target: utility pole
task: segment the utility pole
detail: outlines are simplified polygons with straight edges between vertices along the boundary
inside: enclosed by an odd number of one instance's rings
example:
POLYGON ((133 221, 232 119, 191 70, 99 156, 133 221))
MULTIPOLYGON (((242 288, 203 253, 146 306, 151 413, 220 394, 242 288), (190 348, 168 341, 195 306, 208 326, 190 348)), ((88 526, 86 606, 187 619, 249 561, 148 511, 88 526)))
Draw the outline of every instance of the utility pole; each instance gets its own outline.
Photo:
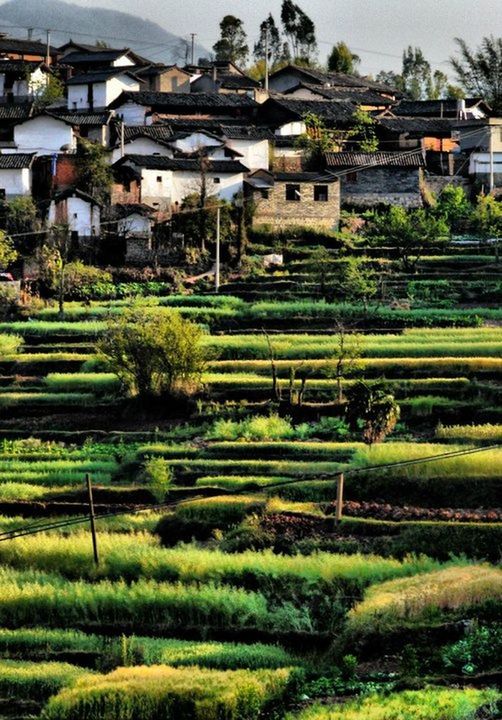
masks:
POLYGON ((220 286, 220 236, 221 214, 221 209, 219 205, 217 206, 216 227, 216 252, 215 275, 215 292, 218 293, 220 286))
POLYGON ((192 32, 191 34, 190 32, 191 40, 191 64, 194 65, 195 55, 195 38, 197 34, 192 32))
POLYGON ((125 131, 124 122, 123 118, 120 122, 120 146, 121 158, 123 158, 125 154, 125 131))
POLYGON ((344 479, 344 474, 340 473, 338 477, 337 486, 336 510, 335 513, 335 523, 338 525, 340 522, 342 517, 343 505, 344 479))
POLYGON ((96 566, 99 566, 99 556, 98 552, 96 531, 95 524, 95 518, 93 498, 92 488, 90 476, 87 472, 86 477, 86 483, 88 495, 89 509, 89 515, 91 532, 92 538, 93 550, 94 562, 96 566))
POLYGON ((50 65, 51 58, 50 51, 50 46, 51 30, 47 28, 46 33, 46 65, 50 65))
POLYGON ((489 190, 490 194, 493 193, 494 187, 494 162, 493 139, 493 130, 492 126, 488 123, 489 139, 489 190))
POLYGON ((265 35, 265 92, 268 93, 269 89, 269 29, 267 24, 265 35))

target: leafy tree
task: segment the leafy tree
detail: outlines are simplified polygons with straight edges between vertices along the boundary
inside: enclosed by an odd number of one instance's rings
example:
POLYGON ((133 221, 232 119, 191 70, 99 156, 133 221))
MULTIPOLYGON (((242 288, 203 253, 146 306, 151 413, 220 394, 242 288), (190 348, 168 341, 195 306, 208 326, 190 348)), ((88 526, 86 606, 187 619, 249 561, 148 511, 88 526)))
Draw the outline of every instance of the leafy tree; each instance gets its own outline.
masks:
POLYGON ((257 62, 265 57, 268 35, 268 59, 270 67, 273 68, 280 64, 283 60, 283 50, 284 46, 281 37, 280 31, 275 22, 274 18, 271 13, 260 25, 258 41, 254 44, 253 54, 257 62))
POLYGON ((357 362, 362 355, 363 347, 363 340, 361 336, 357 334, 349 332, 341 322, 336 322, 336 342, 335 349, 332 356, 327 363, 325 372, 328 377, 334 377, 337 385, 337 398, 340 404, 343 400, 343 380, 349 375, 356 371, 357 367, 357 362))
POLYGON ((3 231, 0 230, 0 270, 4 271, 11 264, 18 258, 18 254, 15 248, 13 240, 3 231))
POLYGON ((247 42, 247 37, 244 29, 242 20, 232 15, 225 15, 220 24, 220 39, 212 46, 217 60, 228 60, 238 64, 245 64, 249 53, 249 48, 247 42))
POLYGON ((489 103, 496 114, 502 114, 502 37, 489 36, 483 38, 479 47, 475 50, 471 50, 465 41, 459 38, 455 39, 458 49, 459 56, 450 58, 450 63, 462 88, 469 94, 482 97, 489 103))
POLYGON ((409 46, 403 53, 402 68, 402 76, 403 90, 410 99, 415 100, 420 100, 427 99, 430 94, 432 86, 431 68, 430 64, 426 59, 421 49, 409 46))
POLYGON ((37 238, 35 234, 40 228, 40 221, 38 215, 36 204, 31 196, 21 196, 6 202, 4 207, 5 217, 5 229, 9 235, 18 236, 15 240, 15 248, 22 254, 32 251, 37 238))
POLYGON ((38 260, 41 279, 49 289, 53 290, 57 293, 60 317, 64 317, 64 305, 67 286, 65 280, 66 267, 69 261, 70 247, 70 240, 69 227, 64 224, 57 224, 52 226, 48 235, 46 242, 39 248, 38 255, 38 260))
POLYGON ((324 120, 314 113, 307 113, 304 118, 306 130, 296 140, 297 147, 302 148, 304 152, 306 163, 314 168, 318 168, 323 163, 325 153, 338 151, 342 147, 344 139, 347 137, 347 131, 333 130, 326 127, 324 120))
POLYGON ((112 172, 108 161, 106 149, 99 143, 80 138, 78 144, 77 153, 78 185, 80 189, 86 192, 99 201, 103 202, 108 199, 112 182, 112 172))
POLYGON ((463 230, 472 211, 472 206, 467 197, 464 188, 459 186, 450 185, 445 187, 439 196, 433 213, 438 217, 442 217, 451 229, 457 231, 463 230))
POLYGON ((313 22, 309 17, 300 7, 291 0, 283 0, 281 11, 281 19, 285 35, 288 39, 292 52, 293 60, 296 61, 300 60, 308 64, 313 61, 317 51, 317 44, 315 32, 315 26, 313 22))
POLYGON ((109 321, 107 329, 97 345, 99 354, 119 377, 131 396, 143 398, 166 395, 171 397, 191 395, 200 385, 202 374, 206 366, 206 352, 202 344, 203 331, 200 326, 184 318, 177 312, 171 311, 159 313, 139 306, 130 309, 109 321))
POLYGON ((479 234, 486 238, 502 238, 502 203, 496 199, 491 195, 480 194, 477 199, 475 207, 471 219, 473 227, 479 234))
POLYGON ((347 136, 357 140, 359 149, 363 152, 377 152, 379 144, 375 129, 376 125, 376 121, 369 112, 359 108, 353 113, 353 124, 347 136))
POLYGON ((40 110, 64 98, 65 86, 64 82, 59 78, 53 74, 49 74, 46 85, 41 85, 35 92, 34 103, 36 110, 40 110))
POLYGON ((331 255, 324 245, 320 245, 311 252, 306 265, 306 269, 315 284, 319 289, 321 295, 324 299, 331 293, 332 285, 330 281, 330 277, 333 268, 331 255))
POLYGON ((341 265, 340 275, 338 279, 338 285, 340 292, 344 298, 350 301, 362 301, 365 307, 376 294, 378 289, 375 272, 364 259, 352 256, 347 258, 345 262, 341 265))
POLYGON ((403 90, 403 80, 401 75, 393 71, 385 71, 381 70, 375 77, 375 81, 380 84, 387 86, 390 88, 401 91, 403 90))
POLYGON ((400 206, 393 206, 385 213, 376 215, 372 222, 367 225, 367 232, 369 238, 390 246, 395 247, 404 270, 408 272, 415 272, 418 262, 426 251, 449 240, 449 229, 444 219, 428 213, 422 209, 408 211, 400 206))
POLYGON ((343 73, 353 75, 357 75, 357 68, 360 62, 360 57, 351 51, 345 42, 341 41, 334 46, 328 58, 328 71, 343 73))
POLYGON ((346 417, 350 427, 355 430, 361 427, 363 441, 369 445, 380 442, 395 428, 400 415, 400 409, 393 395, 387 392, 383 385, 374 385, 370 387, 364 381, 360 381, 347 391, 347 400, 346 417))

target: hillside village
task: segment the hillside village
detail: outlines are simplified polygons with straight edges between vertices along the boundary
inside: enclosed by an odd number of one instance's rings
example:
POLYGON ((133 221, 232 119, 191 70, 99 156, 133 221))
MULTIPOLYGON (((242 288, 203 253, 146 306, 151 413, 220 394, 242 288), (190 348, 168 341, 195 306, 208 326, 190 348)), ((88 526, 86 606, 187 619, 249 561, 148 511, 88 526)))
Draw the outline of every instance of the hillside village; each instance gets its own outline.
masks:
MULTIPOLYGON (((269 14, 251 54, 242 19, 225 15, 211 57, 196 58, 195 32, 181 40, 183 62, 160 64, 158 52, 123 47, 110 25, 98 39, 81 26, 58 48, 34 26, 0 35, 0 720, 501 720, 502 374, 502 37, 485 36, 475 51, 458 38, 453 78, 428 62, 418 46, 404 49, 401 73, 383 70, 371 77, 359 72, 358 56, 340 41, 322 64, 312 19, 292 0, 282 0, 280 26, 269 14)), ((429 4, 420 0, 392 16, 408 29, 429 4)), ((70 12, 85 7, 52 1, 45 6, 70 12)), ((197 1, 178 10, 204 16, 197 1)), ((17 0, 0 6, 3 12, 15 13, 17 0)), ((328 18, 334 2, 318 0, 328 18)), ((54 22, 52 39, 69 26, 54 22)))
POLYGON ((230 61, 206 61, 204 65, 168 66, 152 62, 127 49, 84 45, 71 41, 59 48, 7 36, 0 39, 0 193, 6 201, 21 196, 34 197, 46 228, 57 222, 66 224, 81 246, 98 245, 102 227, 112 228, 126 244, 124 260, 148 264, 152 233, 157 224, 169 225, 183 206, 186 197, 199 191, 203 174, 207 194, 232 203, 239 195, 256 203, 253 223, 277 229, 297 224, 337 230, 342 207, 359 210, 394 205, 417 209, 427 203, 427 194, 452 185, 464 188, 468 195, 502 186, 502 118, 497 118, 482 97, 456 100, 409 101, 397 90, 368 79, 288 64, 267 77, 268 90, 230 61), (79 143, 85 140, 99 145, 113 173, 112 187, 95 194, 79 180, 79 143), (308 163, 299 141, 308 131, 306 119, 316 117, 327 131, 343 137, 337 152, 328 152, 308 163), (361 135, 351 132, 358 111, 372 118, 375 152, 361 152, 361 135), (43 97, 52 82, 62 82, 62 95, 52 102, 43 97))

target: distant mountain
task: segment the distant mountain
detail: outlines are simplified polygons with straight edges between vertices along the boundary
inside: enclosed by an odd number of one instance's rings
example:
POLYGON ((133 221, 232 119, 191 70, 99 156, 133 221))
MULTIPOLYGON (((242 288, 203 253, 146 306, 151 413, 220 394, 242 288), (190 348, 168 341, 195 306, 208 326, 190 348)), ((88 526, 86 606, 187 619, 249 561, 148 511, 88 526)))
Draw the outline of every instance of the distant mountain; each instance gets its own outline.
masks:
MULTIPOLYGON (((33 38, 45 40, 45 28, 51 28, 51 45, 60 46, 70 39, 83 44, 94 45, 99 39, 116 48, 129 47, 139 54, 155 62, 178 63, 185 64, 186 41, 164 29, 156 23, 142 19, 127 13, 101 8, 86 8, 60 0, 9 0, 0 6, 0 31, 5 32, 14 37, 27 38, 27 28, 33 28, 33 38)), ((207 50, 197 44, 195 51, 195 59, 208 56, 207 50)))

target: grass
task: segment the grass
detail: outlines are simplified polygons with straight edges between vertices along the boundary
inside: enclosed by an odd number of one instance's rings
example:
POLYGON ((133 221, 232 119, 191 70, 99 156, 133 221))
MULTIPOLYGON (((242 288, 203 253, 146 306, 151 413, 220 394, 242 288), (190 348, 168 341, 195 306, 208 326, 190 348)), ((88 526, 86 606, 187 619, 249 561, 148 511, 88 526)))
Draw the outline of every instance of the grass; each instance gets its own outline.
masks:
POLYGON ((13 392, 0 393, 0 407, 27 406, 42 406, 46 405, 69 406, 74 406, 89 405, 97 401, 94 393, 63 392, 59 393, 35 392, 13 392))
POLYGON ((120 380, 114 373, 50 373, 44 379, 44 384, 50 391, 59 393, 70 392, 88 391, 99 394, 117 391, 120 387, 120 380))
POLYGON ((349 632, 360 634, 379 632, 387 633, 401 628, 425 624, 439 623, 449 616, 461 617, 463 612, 480 607, 490 601, 499 601, 502 596, 502 570, 484 565, 472 565, 463 567, 451 567, 409 578, 394 580, 370 587, 366 592, 364 599, 349 612, 348 625, 349 632))
POLYGON ((498 443, 502 441, 502 424, 482 424, 478 425, 472 424, 470 425, 460 425, 448 426, 440 425, 436 430, 436 438, 443 440, 451 440, 467 442, 483 442, 498 443))
POLYGON ((97 653, 108 657, 116 657, 120 664, 127 664, 132 656, 136 663, 148 665, 161 664, 177 667, 197 665, 217 669, 247 669, 274 668, 293 666, 296 661, 286 650, 277 645, 231 643, 227 642, 200 642, 132 636, 113 638, 71 630, 48 630, 44 628, 25 628, 13 630, 2 628, 0 632, 0 653, 4 656, 12 656, 21 654, 26 657, 35 656, 40 659, 49 658, 55 653, 97 653))
POLYGON ((50 534, 22 537, 10 542, 0 543, 0 561, 3 565, 23 570, 28 568, 53 573, 57 572, 70 579, 85 578, 91 580, 102 578, 131 581, 146 579, 158 582, 205 583, 243 587, 257 587, 266 582, 271 586, 276 578, 305 581, 313 584, 323 582, 338 585, 350 584, 360 588, 394 578, 429 572, 442 568, 441 564, 426 558, 407 558, 403 561, 375 556, 356 555, 350 556, 322 553, 306 557, 275 555, 270 551, 230 554, 189 545, 172 548, 162 548, 155 537, 145 533, 124 534, 99 532, 100 564, 98 568, 94 566, 90 550, 89 533, 82 531, 65 537, 50 534))
POLYGON ((40 626, 72 628, 89 627, 102 624, 123 627, 159 629, 170 633, 191 627, 207 633, 212 628, 239 633, 244 627, 275 632, 288 632, 294 629, 306 631, 311 629, 308 616, 299 609, 291 607, 270 610, 264 596, 258 592, 249 592, 239 588, 213 585, 189 585, 141 580, 129 585, 122 581, 101 581, 93 584, 83 581, 70 582, 57 575, 0 568, 2 591, 0 598, 0 624, 8 628, 40 626))
POLYGON ((479 690, 471 688, 462 689, 440 688, 427 688, 423 690, 394 693, 387 696, 372 695, 340 706, 313 706, 298 714, 287 716, 288 720, 363 720, 423 720, 475 720, 482 717, 495 717, 497 701, 501 700, 501 694, 495 690, 479 690), (484 707, 486 714, 481 711, 484 707))
POLYGON ((21 662, 9 660, 0 660, 0 696, 12 700, 29 699, 44 701, 64 687, 72 686, 80 678, 91 675, 90 673, 67 663, 51 662, 21 662))
POLYGON ((197 668, 174 668, 161 665, 150 667, 120 668, 107 675, 101 675, 81 680, 74 689, 64 690, 47 704, 45 715, 48 720, 80 720, 85 716, 86 720, 125 720, 129 718, 140 718, 144 720, 219 720, 256 720, 269 704, 281 700, 287 688, 290 673, 287 669, 273 671, 265 670, 253 672, 246 670, 220 671, 197 668))
MULTIPOLYGON (((149 510, 140 513, 119 515, 114 517, 98 518, 98 531, 105 532, 123 534, 132 534, 140 532, 153 532, 161 518, 164 514, 153 510, 149 510)), ((0 515, 0 532, 7 532, 24 527, 33 523, 33 519, 29 517, 11 516, 0 515)), ((82 533, 82 525, 74 524, 61 529, 51 531, 51 535, 55 537, 59 535, 64 536, 82 533)), ((58 520, 64 521, 71 518, 65 516, 58 516, 58 520)))

